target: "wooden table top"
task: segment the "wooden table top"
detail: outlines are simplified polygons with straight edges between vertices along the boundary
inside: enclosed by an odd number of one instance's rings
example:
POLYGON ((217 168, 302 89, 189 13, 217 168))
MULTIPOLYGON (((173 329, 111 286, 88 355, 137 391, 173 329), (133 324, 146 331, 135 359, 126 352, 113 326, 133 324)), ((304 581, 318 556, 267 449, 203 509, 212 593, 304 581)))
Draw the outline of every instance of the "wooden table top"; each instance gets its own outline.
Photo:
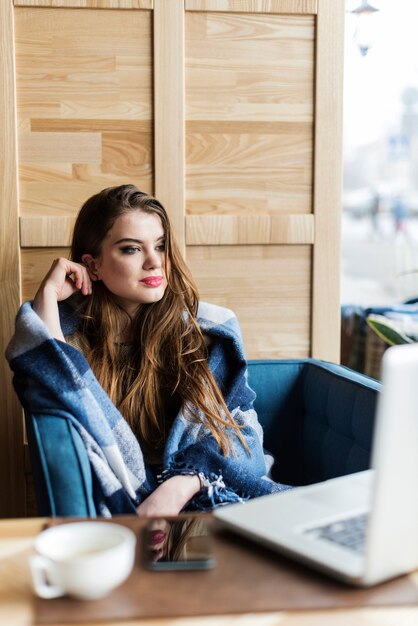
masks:
MULTIPOLYGON (((341 626, 418 626, 418 607, 399 607, 359 608, 346 610, 286 611, 265 613, 168 619, 147 619, 121 622, 110 621, 100 622, 107 626, 126 624, 142 626, 254 626, 341 626)), ((28 626, 34 624, 32 604, 33 595, 27 557, 33 552, 33 539, 42 528, 47 520, 40 518, 0 521, 0 624, 10 626, 28 626)), ((410 576, 418 587, 418 571, 410 576)))

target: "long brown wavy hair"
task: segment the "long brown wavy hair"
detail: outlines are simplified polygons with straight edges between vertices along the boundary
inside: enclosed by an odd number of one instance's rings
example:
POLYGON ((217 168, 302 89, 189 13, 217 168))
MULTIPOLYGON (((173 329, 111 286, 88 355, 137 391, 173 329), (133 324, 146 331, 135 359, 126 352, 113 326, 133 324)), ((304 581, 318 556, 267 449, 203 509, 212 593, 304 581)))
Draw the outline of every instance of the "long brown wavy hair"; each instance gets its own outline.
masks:
POLYGON ((94 281, 92 296, 84 299, 78 310, 80 316, 83 351, 97 379, 140 439, 151 449, 163 447, 167 436, 166 412, 175 400, 190 420, 203 423, 209 429, 225 456, 232 450, 231 435, 234 431, 243 445, 248 450, 238 426, 229 412, 221 392, 208 366, 208 354, 203 335, 196 319, 198 303, 198 291, 175 241, 166 211, 158 200, 137 189, 134 185, 123 185, 105 189, 88 199, 81 208, 74 227, 71 249, 71 260, 82 264, 82 255, 89 253, 94 258, 100 258, 102 242, 118 217, 132 211, 141 211, 159 216, 165 233, 165 270, 167 285, 164 295, 159 302, 140 305, 133 319, 117 304, 112 294, 101 281, 94 281), (115 340, 130 326, 132 331, 133 343, 127 359, 121 360, 115 340))

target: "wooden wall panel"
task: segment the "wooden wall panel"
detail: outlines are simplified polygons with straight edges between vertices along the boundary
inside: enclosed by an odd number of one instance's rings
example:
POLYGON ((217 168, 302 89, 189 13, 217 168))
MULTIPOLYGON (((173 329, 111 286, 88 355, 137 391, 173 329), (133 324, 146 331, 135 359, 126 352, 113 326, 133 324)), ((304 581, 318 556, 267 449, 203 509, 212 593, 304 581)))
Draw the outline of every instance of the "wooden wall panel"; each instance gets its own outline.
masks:
POLYGON ((0 198, 0 301, 1 305, 0 348, 1 352, 0 365, 0 517, 7 517, 25 515, 25 490, 23 444, 23 419, 22 410, 12 387, 11 372, 4 357, 4 351, 13 332, 15 315, 20 302, 20 276, 18 222, 18 200, 15 99, 14 94, 14 34, 12 6, 10 2, 0 2, 0 165, 1 169, 0 198))
MULTIPOLYGON (((315 18, 311 15, 282 15, 258 13, 216 13, 220 6, 231 8, 235 3, 189 2, 185 7, 201 11, 186 13, 186 238, 189 259, 203 297, 234 309, 240 319, 248 355, 252 358, 310 356, 311 299, 310 294, 311 268, 310 257, 314 240, 314 220, 312 212, 314 129, 314 64, 315 18)), ((279 10, 279 3, 254 2, 250 10, 279 10)))
POLYGON ((22 216, 74 215, 87 197, 107 186, 131 182, 148 192, 153 193, 152 28, 150 11, 106 11, 59 9, 17 8, 16 13, 16 59, 20 168, 20 212, 22 216))
POLYGON ((184 147, 185 143, 184 129, 184 11, 182 2, 168 2, 164 0, 155 0, 154 15, 154 70, 155 166, 155 194, 165 207, 170 217, 180 249, 184 252, 185 241, 184 208, 185 199, 184 194, 184 147))
POLYGON ((310 287, 311 246, 209 246, 205 247, 188 247, 187 256, 193 275, 198 283, 202 300, 229 307, 237 314, 243 332, 244 344, 248 358, 292 358, 305 357, 310 351, 310 308, 311 304, 310 287))
POLYGON ((315 243, 313 251, 313 265, 312 288, 313 297, 311 351, 313 357, 338 362, 340 358, 340 328, 341 324, 340 301, 341 247, 340 247, 342 176, 342 108, 343 74, 342 68, 344 37, 344 0, 321 0, 318 13, 316 43, 316 64, 315 149, 314 164, 315 176, 313 190, 315 225, 315 243))
POLYGON ((190 12, 186 14, 186 59, 187 119, 250 121, 313 121, 314 20, 313 16, 280 16, 190 12))
POLYGON ((54 248, 29 248, 21 251, 22 278, 22 297, 23 301, 32 300, 42 280, 51 266, 53 260, 59 257, 67 257, 69 253, 69 248, 54 248))
MULTIPOLYGON (((312 182, 313 122, 287 122, 217 121, 187 121, 186 128, 187 191, 187 214, 208 213, 260 213, 274 214, 280 212, 309 213, 312 207, 311 186, 312 182)), ((213 115, 208 101, 208 116, 213 115)), ((193 90, 193 79, 189 88, 193 90)))
POLYGON ((35 247, 41 248, 44 247, 59 247, 71 245, 72 234, 76 218, 75 216, 25 216, 20 218, 20 243, 22 248, 35 247))
POLYGON ((310 16, 289 16, 192 12, 186 14, 186 214, 268 213, 310 213, 312 208, 313 102, 314 94, 314 18, 310 16))

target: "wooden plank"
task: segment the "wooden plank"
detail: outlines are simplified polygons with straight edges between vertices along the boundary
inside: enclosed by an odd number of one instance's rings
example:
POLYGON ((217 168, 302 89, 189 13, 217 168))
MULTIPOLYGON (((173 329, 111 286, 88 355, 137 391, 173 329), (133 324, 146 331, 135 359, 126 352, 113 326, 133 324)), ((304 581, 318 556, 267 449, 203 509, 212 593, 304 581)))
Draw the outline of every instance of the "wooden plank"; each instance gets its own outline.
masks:
POLYGON ((62 257, 68 258, 69 252, 69 248, 63 248, 29 248, 21 250, 22 284, 22 290, 23 300, 32 300, 42 280, 50 268, 55 258, 62 257))
POLYGON ((217 99, 213 98, 213 110, 207 111, 207 105, 204 100, 189 102, 187 108, 188 119, 194 120, 205 119, 214 121, 237 120, 255 122, 286 122, 311 123, 313 120, 313 106, 308 103, 295 104, 281 103, 277 104, 269 103, 254 103, 236 102, 227 107, 222 98, 217 99))
POLYGON ((24 130, 30 130, 34 132, 105 132, 113 131, 122 132, 147 133, 151 134, 152 130, 151 120, 131 120, 109 119, 98 120, 96 119, 69 119, 51 118, 47 119, 43 118, 32 118, 30 121, 30 128, 24 130))
POLYGON ((75 222, 75 216, 20 216, 20 243, 22 248, 29 247, 52 247, 69 246, 71 242, 72 233, 75 222))
POLYGON ((16 38, 19 38, 19 47, 16 47, 20 63, 27 71, 31 69, 33 75, 23 77, 31 82, 38 80, 44 85, 48 84, 48 100, 55 85, 58 91, 68 86, 68 94, 75 85, 90 88, 91 100, 102 96, 95 87, 106 84, 109 92, 117 90, 117 77, 109 77, 108 72, 116 67, 124 67, 149 66, 150 43, 149 39, 152 11, 99 11, 92 9, 77 11, 66 8, 57 9, 26 7, 15 7, 16 38))
POLYGON ((186 11, 211 11, 230 12, 253 13, 302 14, 316 14, 317 10, 318 0, 185 0, 185 5, 186 11))
POLYGON ((64 8, 83 8, 106 9, 153 9, 153 0, 14 0, 14 6, 39 7, 64 8))
POLYGON ((17 93, 19 128, 20 215, 25 216, 73 216, 88 197, 106 187, 132 182, 147 193, 153 193, 152 50, 152 11, 107 11, 19 7, 15 9, 16 36, 17 93))
MULTIPOLYGON (((273 170, 292 166, 310 170, 312 161, 312 131, 309 125, 301 126, 305 132, 298 134, 294 132, 287 134, 285 130, 277 134, 264 134, 253 132, 251 128, 244 130, 240 133, 233 133, 234 121, 230 125, 232 132, 225 129, 199 130, 187 133, 186 152, 187 164, 190 169, 195 162, 199 167, 222 168, 234 167, 238 165, 243 168, 256 168, 273 170)), ((293 125, 289 124, 281 126, 291 127, 293 125)))
POLYGON ((149 120, 152 116, 151 104, 137 98, 130 100, 120 101, 120 97, 116 93, 113 97, 108 94, 106 100, 97 102, 90 94, 84 99, 78 98, 74 93, 74 97, 70 100, 65 99, 61 100, 59 112, 63 118, 71 119, 90 118, 93 120, 107 120, 111 118, 119 117, 126 120, 149 120))
POLYGON ((344 0, 320 0, 317 19, 315 135, 314 188, 315 242, 313 258, 312 349, 312 357, 338 362, 340 357, 340 233, 342 170, 342 113, 343 79, 344 0))
POLYGON ((152 160, 152 136, 150 132, 148 134, 123 131, 119 132, 112 131, 102 133, 103 168, 107 171, 118 171, 122 172, 130 168, 135 168, 137 171, 137 176, 144 172, 150 171, 150 167, 152 160))
MULTIPOLYGON (((60 183, 58 177, 51 182, 44 182, 43 177, 34 182, 26 182, 21 177, 20 190, 20 207, 22 216, 62 216, 75 215, 87 198, 106 187, 123 184, 131 182, 147 193, 152 194, 154 189, 151 171, 145 176, 138 176, 138 167, 129 168, 129 173, 123 172, 103 171, 101 167, 96 171, 85 165, 73 165, 73 174, 69 184, 60 183)), ((50 170, 48 165, 48 170, 43 170, 42 175, 49 175, 50 170)), ((26 177, 27 171, 25 167, 24 172, 26 177)))
POLYGON ((26 133, 19 135, 19 159, 20 163, 37 163, 48 162, 67 163, 71 162, 78 163, 101 163, 102 159, 102 152, 101 137, 100 133, 75 133, 44 132, 42 133, 33 132, 26 134, 26 133))
POLYGON ((178 244, 184 251, 185 239, 184 214, 185 210, 185 158, 184 137, 185 133, 184 72, 184 6, 182 0, 155 0, 154 5, 154 118, 155 122, 154 165, 154 173, 155 195, 165 207, 170 217, 178 244))
POLYGON ((310 319, 311 297, 310 292, 311 246, 195 246, 187 248, 187 259, 203 300, 231 308, 237 314, 243 333, 245 350, 248 358, 302 358, 309 355, 310 347, 310 319))
MULTIPOLYGON (((197 133, 212 134, 224 134, 233 135, 238 134, 249 135, 276 135, 280 138, 284 136, 310 136, 312 133, 313 122, 303 122, 299 123, 295 122, 252 122, 247 120, 243 122, 237 121, 233 123, 226 121, 213 121, 205 119, 201 120, 186 120, 186 133, 192 135, 197 133)), ((44 120, 36 120, 36 124, 40 126, 37 128, 33 127, 32 130, 49 130, 43 126, 44 120)), ((81 130, 78 128, 70 128, 70 130, 81 130)), ((63 130, 61 127, 55 130, 63 130)))
POLYGON ((305 215, 310 214, 312 207, 311 189, 308 184, 297 183, 297 172, 291 177, 296 180, 292 186, 278 183, 274 178, 278 172, 268 170, 262 178, 257 171, 257 176, 250 170, 246 176, 244 171, 238 172, 230 172, 230 180, 224 175, 221 189, 216 184, 216 179, 220 177, 214 172, 205 178, 203 173, 192 177, 188 174, 187 178, 188 182, 186 208, 186 216, 197 215, 235 215, 239 212, 243 215, 298 215, 305 215), (254 177, 254 184, 251 184, 251 177, 254 177), (274 179, 269 178, 269 172, 274 179), (193 184, 193 190, 189 189, 193 184))
POLYGON ((258 124, 291 122, 295 124, 313 123, 314 23, 314 16, 264 15, 186 12, 186 65, 187 107, 186 116, 188 121, 228 122, 258 124))
POLYGON ((314 244, 314 220, 312 215, 250 215, 246 216, 240 215, 188 215, 186 219, 186 245, 207 245, 274 244, 314 244))
POLYGON ((310 213, 312 209, 312 180, 313 130, 311 124, 270 124, 277 131, 267 131, 268 124, 255 122, 215 122, 205 120, 188 122, 186 142, 187 214, 208 213, 225 213, 234 214, 239 212, 263 214, 268 213, 310 213))
POLYGON ((314 84, 314 50, 315 18, 309 15, 299 16, 236 14, 192 12, 186 14, 186 181, 186 215, 217 214, 307 214, 312 213, 314 84))
MULTIPOLYGON (((14 53, 14 35, 13 12, 11 1, 0 2, 0 83, 3 87, 0 91, 0 161, 2 169, 0 191, 0 301, 2 306, 0 340, 0 351, 2 355, 13 332, 15 316, 20 303, 20 263, 18 229, 18 199, 15 91, 14 53)), ((0 517, 16 517, 25 515, 25 487, 23 441, 23 425, 22 412, 11 383, 11 373, 7 362, 3 356, 0 360, 0 517)))

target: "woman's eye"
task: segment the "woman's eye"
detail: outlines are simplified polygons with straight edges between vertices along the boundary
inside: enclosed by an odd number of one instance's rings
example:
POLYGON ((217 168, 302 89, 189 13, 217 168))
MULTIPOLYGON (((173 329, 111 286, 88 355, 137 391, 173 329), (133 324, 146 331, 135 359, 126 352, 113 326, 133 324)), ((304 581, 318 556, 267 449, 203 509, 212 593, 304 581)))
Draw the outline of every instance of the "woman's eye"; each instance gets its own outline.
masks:
POLYGON ((165 243, 163 243, 156 247, 157 252, 158 251, 163 252, 165 251, 165 243))
POLYGON ((138 251, 140 251, 140 248, 131 246, 127 246, 120 249, 123 254, 127 254, 130 255, 134 254, 138 251))

